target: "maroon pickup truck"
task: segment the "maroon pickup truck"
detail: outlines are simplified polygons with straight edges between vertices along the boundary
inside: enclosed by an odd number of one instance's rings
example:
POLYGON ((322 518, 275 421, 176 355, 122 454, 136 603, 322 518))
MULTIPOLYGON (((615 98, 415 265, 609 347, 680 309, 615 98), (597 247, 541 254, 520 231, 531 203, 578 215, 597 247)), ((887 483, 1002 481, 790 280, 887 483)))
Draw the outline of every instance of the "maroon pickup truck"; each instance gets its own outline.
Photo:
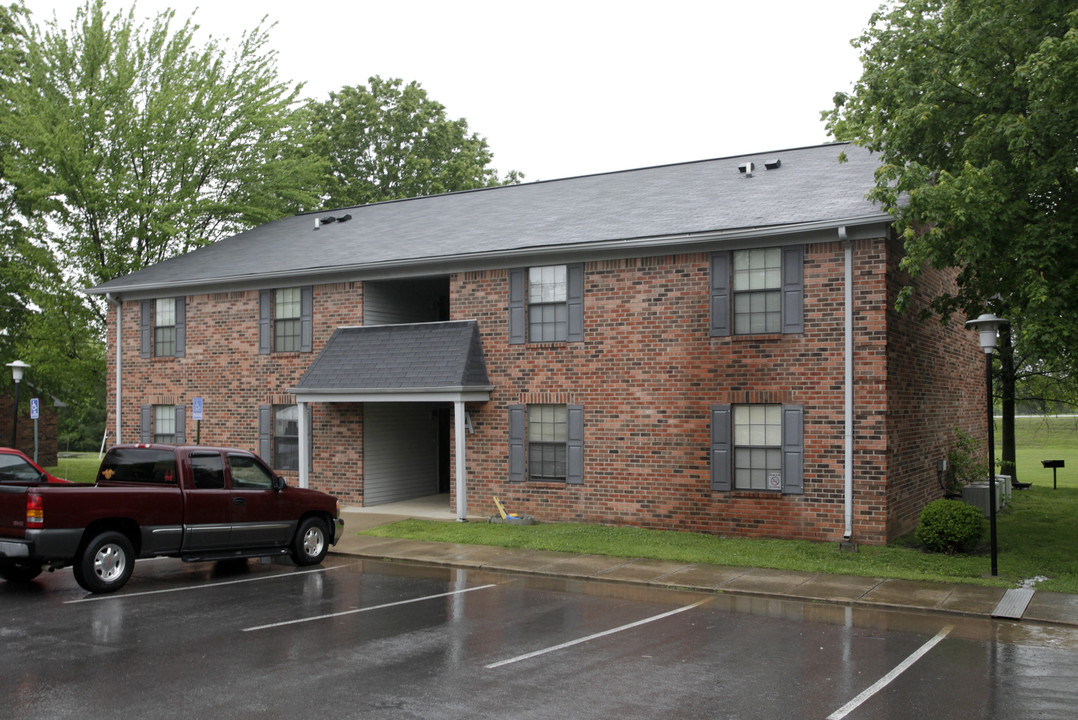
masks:
POLYGON ((77 583, 92 593, 109 593, 121 588, 130 577, 136 558, 164 556, 200 561, 289 554, 298 565, 318 564, 338 538, 343 527, 337 499, 317 491, 290 487, 255 455, 243 450, 200 446, 116 445, 104 456, 95 485, 35 483, 0 485, 0 577, 10 581, 30 581, 44 570, 71 566, 77 583))

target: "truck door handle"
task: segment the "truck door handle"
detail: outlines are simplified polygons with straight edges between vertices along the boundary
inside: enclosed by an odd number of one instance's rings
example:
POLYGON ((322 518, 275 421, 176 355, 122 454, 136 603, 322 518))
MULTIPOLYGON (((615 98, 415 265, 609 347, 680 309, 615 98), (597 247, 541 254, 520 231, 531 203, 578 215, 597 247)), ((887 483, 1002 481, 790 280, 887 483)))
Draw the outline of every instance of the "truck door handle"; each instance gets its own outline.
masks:
POLYGON ((245 503, 245 498, 243 497, 234 497, 233 500, 233 504, 236 505, 244 505, 245 503))

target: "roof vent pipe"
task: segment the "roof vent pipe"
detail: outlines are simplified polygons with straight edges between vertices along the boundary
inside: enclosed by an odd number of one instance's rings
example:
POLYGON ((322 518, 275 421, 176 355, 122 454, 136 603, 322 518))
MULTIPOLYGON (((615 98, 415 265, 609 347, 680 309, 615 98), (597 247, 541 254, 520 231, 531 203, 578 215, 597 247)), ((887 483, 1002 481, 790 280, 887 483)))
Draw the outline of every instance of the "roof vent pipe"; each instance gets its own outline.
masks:
POLYGON ((318 230, 320 227, 320 219, 315 217, 314 222, 314 230, 318 230))
POLYGON ((739 173, 743 174, 747 177, 752 177, 752 174, 755 168, 755 164, 750 161, 738 166, 739 173))

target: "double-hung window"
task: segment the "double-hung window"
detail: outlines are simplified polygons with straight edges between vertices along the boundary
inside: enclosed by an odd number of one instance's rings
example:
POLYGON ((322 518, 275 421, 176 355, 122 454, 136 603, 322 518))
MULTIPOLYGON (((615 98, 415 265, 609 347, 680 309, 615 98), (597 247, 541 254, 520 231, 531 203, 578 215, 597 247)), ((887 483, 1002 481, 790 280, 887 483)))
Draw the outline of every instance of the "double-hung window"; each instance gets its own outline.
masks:
POLYGON ((551 265, 509 270, 509 339, 511 344, 567 342, 582 342, 584 338, 584 265, 579 264, 551 265))
POLYGON ((185 432, 186 418, 186 406, 170 404, 141 405, 140 414, 140 427, 139 442, 150 443, 184 444, 186 440, 185 432))
POLYGON ((757 248, 716 252, 712 254, 710 273, 710 336, 718 336, 790 333, 804 333, 803 309, 804 287, 804 250, 801 244, 783 247, 757 248))
POLYGON ((804 482, 803 458, 804 452, 803 407, 799 405, 761 404, 741 404, 737 405, 714 405, 711 409, 711 490, 722 492, 734 490, 774 492, 785 494, 802 494, 804 482))
POLYGON ((583 462, 584 408, 579 405, 551 404, 530 404, 509 406, 509 478, 513 483, 526 481, 576 484, 583 483, 583 462))
POLYGON ((299 465, 298 450, 299 428, 299 405, 274 405, 273 410, 273 448, 271 465, 276 469, 287 471, 298 471, 299 465))
POLYGON ((186 324, 186 297, 181 296, 141 301, 140 338, 140 354, 142 358, 163 357, 181 357, 185 356, 186 324))
POLYGON ((313 345, 313 286, 305 286, 259 291, 259 354, 298 352, 311 352, 313 345))
POLYGON ((273 340, 274 352, 298 352, 300 348, 301 302, 301 295, 300 288, 284 288, 275 290, 274 299, 273 340))

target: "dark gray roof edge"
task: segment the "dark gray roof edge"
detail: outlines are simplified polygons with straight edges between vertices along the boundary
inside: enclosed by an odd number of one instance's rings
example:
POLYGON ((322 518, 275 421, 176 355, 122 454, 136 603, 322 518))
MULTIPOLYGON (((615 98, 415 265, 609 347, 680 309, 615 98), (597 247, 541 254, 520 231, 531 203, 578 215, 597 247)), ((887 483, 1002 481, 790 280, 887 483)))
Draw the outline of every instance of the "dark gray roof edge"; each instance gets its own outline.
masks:
POLYGON ((422 387, 388 388, 379 387, 369 388, 358 387, 354 388, 305 388, 294 387, 287 390, 289 394, 308 395, 336 395, 357 394, 380 395, 408 395, 437 393, 442 394, 455 394, 471 392, 493 391, 497 387, 493 385, 464 385, 460 386, 440 386, 422 387))
POLYGON ((767 225, 676 235, 613 239, 576 244, 538 246, 480 253, 465 253, 443 256, 432 256, 375 263, 363 263, 302 269, 285 269, 278 272, 218 277, 198 282, 121 284, 119 278, 85 290, 88 295, 127 294, 155 291, 194 290, 206 292, 240 288, 276 287, 282 279, 294 284, 300 281, 356 279, 356 274, 370 274, 366 279, 405 277, 427 274, 444 274, 491 267, 498 261, 519 261, 523 258, 546 258, 559 255, 576 257, 589 252, 601 256, 605 253, 623 254, 630 251, 666 248, 688 248, 695 245, 789 235, 853 226, 889 223, 894 219, 888 213, 882 211, 862 216, 779 225, 767 225), (425 272, 408 272, 413 267, 425 272))

